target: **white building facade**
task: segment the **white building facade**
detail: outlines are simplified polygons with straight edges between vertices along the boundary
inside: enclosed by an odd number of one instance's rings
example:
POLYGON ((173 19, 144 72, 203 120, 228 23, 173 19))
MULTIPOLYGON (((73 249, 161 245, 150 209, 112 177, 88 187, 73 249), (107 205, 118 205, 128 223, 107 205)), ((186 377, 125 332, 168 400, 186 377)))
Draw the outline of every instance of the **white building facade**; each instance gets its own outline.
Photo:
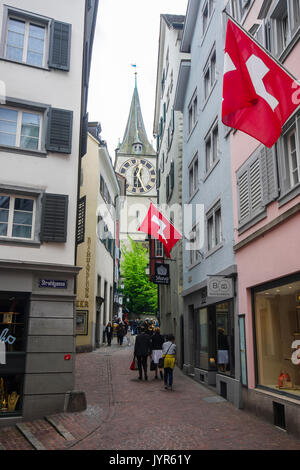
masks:
POLYGON ((75 323, 75 281, 79 268, 75 267, 75 248, 79 165, 81 153, 85 151, 83 135, 92 42, 98 3, 73 0, 42 2, 31 0, 0 1, 1 40, 0 51, 2 89, 6 93, 0 104, 0 157, 1 161, 0 192, 0 290, 1 331, 6 331, 6 352, 5 363, 0 365, 2 377, 0 419, 4 416, 13 420, 21 415, 26 419, 64 410, 68 392, 73 391, 74 381, 75 323), (8 407, 7 402, 14 392, 17 396, 15 406, 8 407))

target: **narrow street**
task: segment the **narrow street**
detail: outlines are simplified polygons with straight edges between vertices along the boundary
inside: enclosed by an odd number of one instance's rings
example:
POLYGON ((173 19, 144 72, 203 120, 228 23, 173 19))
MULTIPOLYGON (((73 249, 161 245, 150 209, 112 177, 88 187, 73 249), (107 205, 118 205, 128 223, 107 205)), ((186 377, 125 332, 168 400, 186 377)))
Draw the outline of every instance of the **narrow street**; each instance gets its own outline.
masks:
POLYGON ((128 370, 132 357, 133 347, 117 346, 115 338, 112 347, 103 347, 92 353, 78 354, 76 358, 76 390, 86 392, 87 410, 79 413, 65 413, 25 423, 26 439, 19 428, 15 426, 0 429, 0 450, 64 450, 68 449, 73 450, 300 450, 300 442, 291 436, 264 421, 235 408, 231 404, 185 375, 177 368, 174 375, 174 391, 166 391, 161 380, 154 380, 154 372, 149 372, 148 382, 138 380, 138 373, 128 370))

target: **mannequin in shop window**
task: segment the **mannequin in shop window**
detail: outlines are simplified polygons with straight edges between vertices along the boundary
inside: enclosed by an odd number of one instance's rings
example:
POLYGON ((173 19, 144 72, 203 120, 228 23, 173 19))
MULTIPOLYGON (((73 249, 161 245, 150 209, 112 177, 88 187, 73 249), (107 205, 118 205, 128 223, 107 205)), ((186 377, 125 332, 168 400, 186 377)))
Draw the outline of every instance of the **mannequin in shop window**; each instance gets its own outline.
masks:
POLYGON ((218 328, 218 363, 219 371, 222 372, 226 372, 227 367, 229 360, 228 349, 229 351, 227 336, 223 333, 226 331, 222 328, 218 328))

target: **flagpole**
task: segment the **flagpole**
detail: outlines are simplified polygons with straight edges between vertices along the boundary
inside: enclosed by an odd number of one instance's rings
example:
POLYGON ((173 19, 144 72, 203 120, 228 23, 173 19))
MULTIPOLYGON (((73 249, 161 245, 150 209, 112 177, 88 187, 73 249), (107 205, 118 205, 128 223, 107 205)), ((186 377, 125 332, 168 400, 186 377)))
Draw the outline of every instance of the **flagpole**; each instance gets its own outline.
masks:
POLYGON ((299 84, 299 79, 298 79, 288 70, 287 70, 285 66, 280 62, 263 46, 238 23, 225 9, 223 11, 238 28, 247 35, 248 38, 250 39, 265 53, 286 73, 296 82, 299 84))

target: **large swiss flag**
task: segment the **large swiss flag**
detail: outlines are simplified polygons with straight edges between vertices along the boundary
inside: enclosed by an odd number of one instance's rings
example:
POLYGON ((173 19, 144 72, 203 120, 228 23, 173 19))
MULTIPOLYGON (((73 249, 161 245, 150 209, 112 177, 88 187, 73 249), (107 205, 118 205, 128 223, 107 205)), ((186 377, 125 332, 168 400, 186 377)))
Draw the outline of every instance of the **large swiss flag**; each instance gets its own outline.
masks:
POLYGON ((245 33, 242 29, 229 19, 227 29, 225 52, 223 91, 222 121, 225 125, 242 131, 253 137, 268 147, 272 147, 281 135, 282 127, 286 121, 299 105, 299 86, 290 74, 289 74, 245 33))
POLYGON ((139 231, 149 234, 151 237, 161 241, 164 246, 165 252, 167 257, 170 258, 171 257, 170 252, 177 242, 181 239, 181 235, 175 228, 162 214, 151 202, 147 215, 138 230, 139 231))

